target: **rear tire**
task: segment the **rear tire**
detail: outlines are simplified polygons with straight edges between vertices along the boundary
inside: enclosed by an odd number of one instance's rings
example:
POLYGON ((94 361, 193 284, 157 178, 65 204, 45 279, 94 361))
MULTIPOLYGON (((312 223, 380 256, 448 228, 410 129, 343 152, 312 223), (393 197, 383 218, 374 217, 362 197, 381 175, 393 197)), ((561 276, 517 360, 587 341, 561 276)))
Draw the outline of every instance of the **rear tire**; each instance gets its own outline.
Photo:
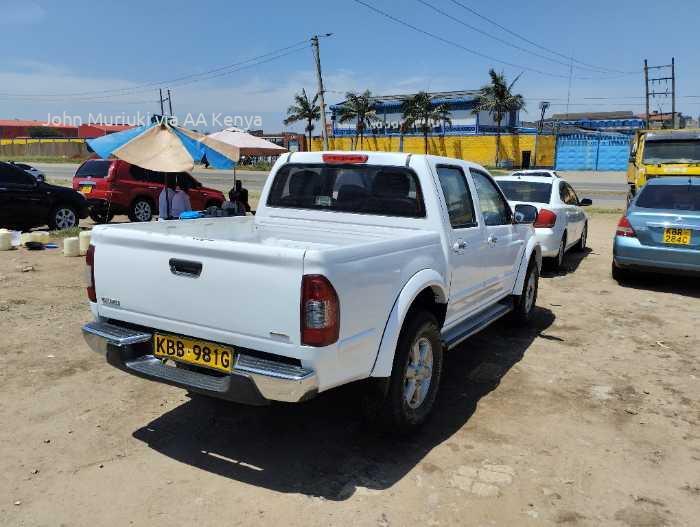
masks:
POLYGON ((149 199, 143 198, 137 198, 131 205, 128 216, 132 222, 150 222, 153 216, 153 206, 149 199))
POLYGON ((91 210, 89 214, 90 218, 97 224, 103 224, 108 223, 114 218, 114 214, 110 213, 101 213, 91 210))
POLYGON ((632 276, 632 272, 628 269, 621 268, 615 265, 613 260, 611 267, 611 274, 614 281, 620 282, 624 282, 629 281, 632 276))
POLYGON ((443 351, 439 328, 436 318, 428 311, 416 311, 409 314, 403 325, 396 348, 391 376, 387 379, 373 379, 363 400, 365 415, 373 424, 391 433, 404 434, 417 429, 428 419, 435 402, 441 378, 443 358, 443 351))
POLYGON ((530 322, 532 318, 538 294, 539 276, 539 271, 538 266, 534 258, 529 262, 524 282, 522 293, 513 297, 514 308, 510 316, 511 321, 517 325, 524 325, 530 322))
POLYGON ((79 217, 76 209, 70 205, 59 205, 51 211, 48 224, 51 230, 61 230, 76 227, 79 225, 79 217))
POLYGON ((566 234, 565 232, 560 242, 559 250, 556 256, 548 259, 548 265, 549 269, 555 272, 559 272, 563 267, 564 260, 566 251, 566 243, 567 239, 566 234))

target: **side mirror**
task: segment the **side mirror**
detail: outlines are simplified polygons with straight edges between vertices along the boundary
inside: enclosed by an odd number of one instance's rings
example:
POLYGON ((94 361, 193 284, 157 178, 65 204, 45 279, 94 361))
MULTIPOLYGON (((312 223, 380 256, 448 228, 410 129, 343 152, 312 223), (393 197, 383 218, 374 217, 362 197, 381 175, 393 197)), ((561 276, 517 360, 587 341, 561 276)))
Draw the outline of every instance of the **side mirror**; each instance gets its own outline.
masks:
POLYGON ((515 206, 514 213, 514 224, 533 224, 537 218, 538 212, 537 208, 535 206, 527 204, 519 204, 515 206))
POLYGON ((579 203, 579 206, 591 206, 593 203, 591 199, 589 198, 583 198, 585 199, 581 199, 579 203))

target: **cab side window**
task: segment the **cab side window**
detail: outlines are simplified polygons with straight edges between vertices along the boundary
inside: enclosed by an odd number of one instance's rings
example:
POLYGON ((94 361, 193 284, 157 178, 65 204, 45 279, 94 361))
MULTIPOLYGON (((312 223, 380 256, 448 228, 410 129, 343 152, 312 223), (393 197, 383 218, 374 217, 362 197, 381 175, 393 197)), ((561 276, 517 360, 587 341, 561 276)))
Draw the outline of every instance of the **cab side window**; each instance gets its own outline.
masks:
POLYGON ((485 224, 489 226, 503 225, 512 223, 510 206, 504 198, 491 178, 487 175, 477 170, 470 169, 474 181, 481 210, 483 215, 485 224))
POLYGON ((559 189, 561 201, 569 205, 578 205, 578 199, 575 193, 568 183, 561 181, 559 189))
POLYGON ((450 166, 437 166, 437 173, 446 203, 451 226, 455 229, 473 227, 477 225, 472 198, 465 176, 461 168, 450 166))

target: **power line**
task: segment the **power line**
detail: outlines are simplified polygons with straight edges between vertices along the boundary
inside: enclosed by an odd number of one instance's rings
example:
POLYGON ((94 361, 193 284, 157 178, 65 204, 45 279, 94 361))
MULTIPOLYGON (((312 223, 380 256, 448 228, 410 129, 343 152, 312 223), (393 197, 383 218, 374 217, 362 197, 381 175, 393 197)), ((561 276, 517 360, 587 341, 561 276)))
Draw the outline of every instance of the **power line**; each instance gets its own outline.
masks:
MULTIPOLYGON (((205 79, 213 78, 230 73, 225 71, 248 63, 255 62, 249 66, 267 62, 269 61, 254 62, 272 55, 276 55, 288 50, 292 52, 300 51, 308 46, 308 38, 294 44, 280 48, 275 50, 255 57, 202 72, 189 74, 166 80, 157 81, 153 81, 130 87, 91 91, 56 94, 0 93, 0 96, 11 97, 20 97, 24 98, 29 97, 46 98, 67 97, 69 98, 103 94, 113 94, 109 96, 121 96, 142 91, 142 88, 151 88, 156 86, 169 85, 190 79, 195 79, 199 77, 205 77, 205 79)), ((272 58, 272 60, 288 55, 286 53, 272 58)), ((238 72, 241 68, 233 70, 238 72)))
MULTIPOLYGON (((569 67, 569 63, 536 52, 513 43, 507 40, 491 34, 477 27, 473 26, 462 20, 423 0, 417 0, 418 2, 435 11, 455 22, 487 37, 502 43, 515 49, 564 66, 569 67)), ((609 73, 609 71, 585 66, 575 66, 577 68, 598 73, 609 73)))
MULTIPOLYGON (((418 27, 373 6, 361 0, 353 0, 357 3, 397 23, 407 27, 415 31, 449 45, 456 47, 462 50, 485 59, 519 69, 532 72, 546 76, 569 79, 569 75, 559 74, 554 73, 527 66, 520 65, 496 58, 467 47, 418 27)), ((573 77, 579 79, 594 79, 603 80, 603 78, 597 77, 573 77)), ((618 78, 616 77, 610 77, 607 79, 618 78)))
POLYGON ((576 59, 572 57, 541 45, 523 36, 478 12, 472 8, 463 4, 456 0, 450 0, 455 4, 482 19, 492 24, 511 35, 524 41, 540 49, 556 55, 567 60, 571 60, 574 62, 589 68, 615 73, 630 74, 635 74, 640 72, 627 72, 620 70, 602 67, 598 67, 576 59))

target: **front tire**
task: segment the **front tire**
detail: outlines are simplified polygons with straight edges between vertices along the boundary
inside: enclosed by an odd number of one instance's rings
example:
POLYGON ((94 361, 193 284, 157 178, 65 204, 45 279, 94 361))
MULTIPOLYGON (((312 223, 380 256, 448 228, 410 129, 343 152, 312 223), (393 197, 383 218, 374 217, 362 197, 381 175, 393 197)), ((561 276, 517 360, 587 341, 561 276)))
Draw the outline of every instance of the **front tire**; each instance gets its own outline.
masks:
POLYGON ((49 221, 49 226, 51 230, 61 230, 76 227, 79 225, 79 217, 77 211, 73 206, 67 205, 60 205, 51 210, 49 221))
POLYGON ((437 319, 428 311, 417 311, 410 314, 405 321, 399 337, 395 353, 391 377, 387 379, 376 380, 365 400, 365 413, 372 422, 390 432, 404 434, 415 430, 427 420, 433 408, 438 391, 441 378, 443 358, 443 350, 437 319))
POLYGON ((150 222, 153 216, 153 206, 149 199, 142 198, 137 198, 131 205, 128 216, 132 222, 150 222))
POLYGON ((513 310, 511 314, 511 319, 515 324, 522 325, 529 323, 533 315, 538 293, 539 277, 539 272, 538 265, 533 257, 529 263, 524 282, 523 289, 521 294, 513 297, 513 310))

